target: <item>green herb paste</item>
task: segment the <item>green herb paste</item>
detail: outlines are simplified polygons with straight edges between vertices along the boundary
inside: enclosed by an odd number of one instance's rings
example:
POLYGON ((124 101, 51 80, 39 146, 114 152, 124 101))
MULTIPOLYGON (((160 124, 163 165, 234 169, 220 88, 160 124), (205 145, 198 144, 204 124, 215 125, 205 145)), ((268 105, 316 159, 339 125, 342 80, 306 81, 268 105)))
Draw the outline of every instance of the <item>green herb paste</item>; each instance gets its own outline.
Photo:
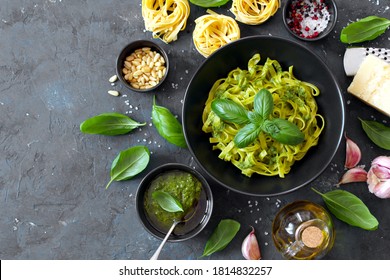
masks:
POLYGON ((144 204, 146 212, 149 217, 156 226, 164 230, 165 230, 171 226, 173 221, 182 219, 198 202, 201 194, 202 186, 201 182, 196 177, 190 173, 182 171, 170 171, 160 175, 153 180, 145 195, 144 204), (168 193, 179 201, 183 205, 184 212, 171 213, 164 210, 160 207, 156 200, 152 199, 152 193, 155 191, 163 191, 168 193))

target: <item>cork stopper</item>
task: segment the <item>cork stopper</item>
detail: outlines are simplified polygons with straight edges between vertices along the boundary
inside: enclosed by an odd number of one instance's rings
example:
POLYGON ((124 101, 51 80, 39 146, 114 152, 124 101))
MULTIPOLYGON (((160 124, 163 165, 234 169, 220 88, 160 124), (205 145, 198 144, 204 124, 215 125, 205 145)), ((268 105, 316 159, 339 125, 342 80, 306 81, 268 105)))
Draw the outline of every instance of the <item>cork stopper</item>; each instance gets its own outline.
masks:
POLYGON ((301 238, 302 241, 305 245, 306 246, 310 248, 315 248, 319 247, 322 243, 324 239, 323 233, 322 233, 321 229, 315 226, 310 226, 306 228, 305 228, 302 233, 301 238))

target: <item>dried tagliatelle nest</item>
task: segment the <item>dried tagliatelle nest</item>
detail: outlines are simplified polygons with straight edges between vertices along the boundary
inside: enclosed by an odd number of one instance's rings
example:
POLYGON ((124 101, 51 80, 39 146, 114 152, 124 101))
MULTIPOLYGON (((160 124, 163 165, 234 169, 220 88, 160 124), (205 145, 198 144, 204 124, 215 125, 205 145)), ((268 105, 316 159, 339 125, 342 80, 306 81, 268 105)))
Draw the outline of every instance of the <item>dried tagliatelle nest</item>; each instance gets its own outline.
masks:
POLYGON ((277 11, 280 6, 280 0, 233 0, 231 10, 230 10, 235 16, 236 20, 245 24, 252 25, 258 25, 264 22, 274 15, 277 11))
POLYGON ((145 29, 153 33, 153 38, 159 38, 166 43, 169 43, 176 40, 179 32, 185 29, 186 25, 190 12, 190 6, 188 0, 142 0, 142 14, 144 21, 145 25, 145 29))
POLYGON ((240 38, 240 30, 238 25, 236 21, 232 18, 228 16, 218 14, 210 10, 207 10, 208 14, 204 15, 200 17, 195 20, 196 25, 193 34, 193 39, 195 46, 199 53, 206 57, 207 57, 219 48, 231 42, 240 38))

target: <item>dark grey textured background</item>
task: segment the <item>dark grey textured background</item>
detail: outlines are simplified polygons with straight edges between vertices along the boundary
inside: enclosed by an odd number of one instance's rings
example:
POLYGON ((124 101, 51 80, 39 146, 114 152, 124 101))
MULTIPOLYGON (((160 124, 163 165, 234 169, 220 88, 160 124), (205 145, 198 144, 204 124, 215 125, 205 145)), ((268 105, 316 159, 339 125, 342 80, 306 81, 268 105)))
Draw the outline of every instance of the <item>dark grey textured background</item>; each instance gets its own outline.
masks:
MULTIPOLYGON (((177 41, 167 45, 155 39, 168 53, 172 69, 162 88, 149 94, 134 93, 126 89, 119 83, 112 87, 108 80, 115 72, 115 59, 121 49, 129 42, 139 39, 151 39, 151 33, 144 30, 140 1, 98 0, 0 0, 0 259, 149 259, 160 242, 145 231, 137 219, 134 199, 138 183, 147 172, 162 163, 179 162, 198 168, 188 150, 178 148, 165 142, 150 124, 152 96, 156 94, 157 102, 181 117, 182 101, 189 81, 204 58, 195 51, 192 39, 195 18, 205 13, 205 9, 191 5, 191 13, 186 30, 180 33, 177 41), (146 121, 149 125, 126 136, 108 137, 80 134, 79 124, 88 117, 110 111, 116 111, 127 114, 135 120, 146 121), (136 144, 145 144, 152 152, 151 162, 145 171, 131 181, 115 183, 107 190, 103 188, 108 181, 111 162, 120 151, 136 144), (119 90, 122 95, 116 98, 106 94, 109 89, 119 90)), ((205 242, 221 218, 235 218, 243 226, 234 240, 224 251, 212 255, 210 259, 242 259, 240 248, 242 240, 249 233, 251 224, 255 228, 264 259, 281 259, 271 239, 271 224, 276 212, 287 203, 300 199, 307 199, 323 205, 321 198, 310 190, 309 186, 287 195, 259 198, 236 194, 213 183, 214 211, 210 222, 201 234, 191 240, 178 244, 167 244, 160 256, 164 259, 195 259, 201 255, 205 242)), ((346 132, 363 150, 362 164, 369 166, 372 159, 380 155, 389 155, 388 151, 375 147, 362 132, 358 118, 371 119, 390 124, 389 119, 345 92, 351 80, 344 75, 342 59, 346 46, 339 41, 340 30, 348 23, 369 15, 377 15, 390 18, 390 0, 338 0, 339 19, 333 33, 326 39, 313 43, 302 43, 314 51, 326 62, 337 78, 346 100, 346 132)), ((333 250, 327 255, 326 259, 390 259, 390 200, 382 200, 369 193, 364 182, 342 187, 360 196, 380 222, 379 230, 371 232, 349 226, 335 219, 336 239, 333 250)), ((311 184, 321 191, 332 190, 344 171, 345 146, 344 142, 327 170, 311 184)), ((259 34, 285 37, 292 39, 282 25, 281 9, 275 16, 261 26, 240 25, 242 37, 259 34)), ((389 31, 376 40, 361 45, 390 48, 390 35, 389 31)), ((215 11, 232 16, 228 5, 215 11)))

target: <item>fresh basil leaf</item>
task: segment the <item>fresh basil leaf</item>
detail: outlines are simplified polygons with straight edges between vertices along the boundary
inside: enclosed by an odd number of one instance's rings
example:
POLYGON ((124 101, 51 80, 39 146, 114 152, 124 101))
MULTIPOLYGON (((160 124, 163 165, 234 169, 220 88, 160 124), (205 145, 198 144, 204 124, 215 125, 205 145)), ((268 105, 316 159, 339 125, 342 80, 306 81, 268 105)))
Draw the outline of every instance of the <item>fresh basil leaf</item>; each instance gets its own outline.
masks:
POLYGON ((262 89, 255 95, 254 102, 254 111, 258 114, 264 119, 268 119, 270 115, 273 111, 273 105, 274 107, 273 101, 273 97, 271 93, 266 89, 262 89))
POLYGON ((264 122, 262 129, 270 135, 274 139, 283 144, 292 145, 296 145, 300 143, 304 140, 304 135, 295 124, 287 120, 276 118, 277 119, 268 120, 264 122))
POLYGON ((87 134, 96 134, 112 136, 125 134, 131 131, 135 128, 145 125, 147 123, 139 123, 133 120, 127 116, 122 114, 113 112, 114 113, 104 113, 90 118, 86 120, 80 124, 80 131, 87 134))
POLYGON ((342 190, 336 190, 328 192, 323 194, 313 188, 311 189, 321 196, 328 208, 337 218, 346 223, 353 226, 359 227, 366 230, 376 230, 379 224, 377 220, 370 212, 366 205, 356 196, 349 192, 342 190))
POLYGON ((217 227, 214 231, 209 239, 206 244, 204 250, 202 257, 209 256, 215 252, 223 250, 233 239, 239 230, 241 224, 234 220, 230 219, 225 219, 221 220, 217 227))
POLYGON ((363 129, 367 135, 371 140, 374 143, 378 146, 384 149, 389 150, 390 150, 390 127, 388 127, 380 123, 373 121, 369 121, 360 119, 362 126, 363 129))
POLYGON ((168 193, 163 191, 154 191, 152 194, 152 198, 155 199, 161 208, 168 212, 174 213, 177 212, 184 212, 184 210, 182 204, 178 200, 168 193))
POLYGON ((128 180, 132 178, 136 175, 143 171, 147 166, 149 162, 150 157, 150 153, 147 147, 143 146, 135 146, 120 152, 117 156, 112 163, 111 170, 111 179, 106 186, 106 190, 113 181, 119 181, 128 180))
POLYGON ((385 32, 390 25, 390 20, 383 18, 375 16, 369 16, 358 21, 354 22, 343 28, 341 32, 340 37, 341 42, 350 44, 373 40, 385 32))
POLYGON ((212 101, 211 106, 212 111, 220 118, 225 121, 226 121, 241 125, 246 124, 250 121, 249 120, 247 114, 248 113, 246 109, 242 106, 229 99, 216 99, 212 101))
POLYGON ((231 0, 190 0, 191 3, 198 6, 206 8, 213 7, 219 7, 226 4, 226 3, 230 1, 231 0))
POLYGON ((186 148, 187 146, 184 136, 182 126, 175 116, 166 108, 161 106, 156 105, 154 97, 152 112, 152 120, 153 124, 156 128, 159 134, 170 143, 183 148, 186 148))
POLYGON ((242 148, 246 147, 254 141, 258 136, 261 131, 261 127, 253 123, 249 123, 238 131, 234 138, 234 142, 235 144, 238 148, 242 148))
POLYGON ((248 118, 250 122, 257 125, 257 126, 261 126, 264 122, 264 120, 262 116, 255 112, 248 112, 248 118))

